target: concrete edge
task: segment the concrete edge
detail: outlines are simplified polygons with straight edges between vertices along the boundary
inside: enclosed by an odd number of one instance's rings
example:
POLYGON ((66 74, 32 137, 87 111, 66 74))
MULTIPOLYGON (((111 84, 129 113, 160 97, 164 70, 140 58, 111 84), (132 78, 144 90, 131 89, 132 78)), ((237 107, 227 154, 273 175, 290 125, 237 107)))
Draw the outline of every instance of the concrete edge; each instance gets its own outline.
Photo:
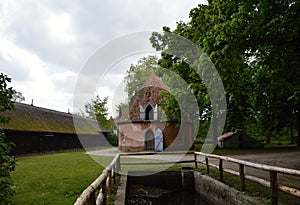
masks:
POLYGON ((127 178, 127 173, 124 174, 120 176, 120 180, 116 195, 116 198, 114 204, 117 205, 125 205, 126 197, 127 178))

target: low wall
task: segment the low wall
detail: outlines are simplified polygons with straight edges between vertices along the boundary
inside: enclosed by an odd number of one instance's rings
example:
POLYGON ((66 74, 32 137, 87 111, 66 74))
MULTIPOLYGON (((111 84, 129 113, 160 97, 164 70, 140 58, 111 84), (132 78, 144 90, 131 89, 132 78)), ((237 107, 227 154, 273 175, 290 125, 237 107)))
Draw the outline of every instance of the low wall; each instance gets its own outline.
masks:
POLYGON ((260 205, 264 204, 253 198, 246 195, 241 192, 222 183, 210 177, 205 175, 200 175, 202 174, 198 172, 194 172, 195 188, 195 190, 200 196, 202 198, 206 201, 210 202, 210 204, 215 204, 236 205, 260 205))

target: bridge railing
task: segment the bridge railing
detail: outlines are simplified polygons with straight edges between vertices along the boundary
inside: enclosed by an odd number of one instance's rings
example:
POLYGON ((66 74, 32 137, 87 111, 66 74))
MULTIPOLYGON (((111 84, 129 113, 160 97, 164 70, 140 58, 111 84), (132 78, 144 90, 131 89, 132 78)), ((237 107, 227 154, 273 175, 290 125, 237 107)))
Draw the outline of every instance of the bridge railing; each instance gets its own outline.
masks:
POLYGON ((198 152, 194 152, 194 158, 196 163, 201 163, 205 165, 207 174, 209 174, 209 168, 211 167, 218 168, 219 172, 220 181, 223 181, 223 171, 236 175, 240 177, 240 190, 245 192, 246 188, 245 179, 251 180, 271 189, 271 200, 273 205, 278 205, 278 190, 288 193, 295 196, 300 197, 300 190, 290 187, 279 184, 277 178, 278 173, 283 174, 295 176, 300 176, 300 170, 297 170, 261 164, 251 162, 223 156, 198 152), (264 179, 248 175, 245 174, 245 166, 269 172, 270 176, 270 180, 268 181, 264 179), (224 168, 224 161, 235 163, 239 165, 239 172, 233 170, 224 168), (218 165, 209 162, 209 158, 211 158, 219 160, 218 165), (200 156, 204 157, 204 160, 200 160, 199 157, 200 156))

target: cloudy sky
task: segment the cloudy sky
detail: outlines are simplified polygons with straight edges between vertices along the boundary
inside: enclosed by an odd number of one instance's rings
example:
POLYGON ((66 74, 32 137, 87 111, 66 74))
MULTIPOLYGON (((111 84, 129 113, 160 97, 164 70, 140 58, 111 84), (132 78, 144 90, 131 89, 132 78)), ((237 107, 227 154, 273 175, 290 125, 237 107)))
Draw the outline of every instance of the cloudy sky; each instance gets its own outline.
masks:
MULTIPOLYGON (((73 110, 73 103, 74 89, 79 75, 84 65, 95 51, 117 38, 136 32, 147 31, 161 31, 163 26, 175 27, 177 22, 181 20, 187 23, 189 11, 206 0, 126 0, 87 0, 83 1, 77 0, 22 0, 18 1, 0 0, 0 71, 12 78, 11 86, 25 96, 25 103, 30 104, 34 98, 34 105, 65 112, 73 110)), ((104 90, 97 90, 101 96, 110 96, 114 91, 107 85, 104 90)), ((117 73, 114 80, 120 82, 127 67, 117 73)), ((134 58, 127 58, 122 65, 131 64, 134 58)))

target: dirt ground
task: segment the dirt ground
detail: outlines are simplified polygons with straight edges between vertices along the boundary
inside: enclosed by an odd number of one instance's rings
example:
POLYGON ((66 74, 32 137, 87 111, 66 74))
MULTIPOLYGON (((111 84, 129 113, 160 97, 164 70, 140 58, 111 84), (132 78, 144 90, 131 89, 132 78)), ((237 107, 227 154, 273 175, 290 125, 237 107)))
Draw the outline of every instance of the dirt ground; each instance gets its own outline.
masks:
MULTIPOLYGON (((300 170, 300 151, 293 151, 289 152, 284 152, 264 153, 254 154, 238 155, 234 155, 230 157, 253 162, 263 164, 293 169, 300 170)), ((300 190, 300 176, 298 177, 282 174, 278 174, 278 183, 296 188, 300 190)), ((267 180, 269 180, 269 173, 267 172, 251 168, 246 168, 245 170, 246 174, 254 176, 261 177, 267 180)), ((228 164, 227 166, 229 169, 231 165, 228 164)))

